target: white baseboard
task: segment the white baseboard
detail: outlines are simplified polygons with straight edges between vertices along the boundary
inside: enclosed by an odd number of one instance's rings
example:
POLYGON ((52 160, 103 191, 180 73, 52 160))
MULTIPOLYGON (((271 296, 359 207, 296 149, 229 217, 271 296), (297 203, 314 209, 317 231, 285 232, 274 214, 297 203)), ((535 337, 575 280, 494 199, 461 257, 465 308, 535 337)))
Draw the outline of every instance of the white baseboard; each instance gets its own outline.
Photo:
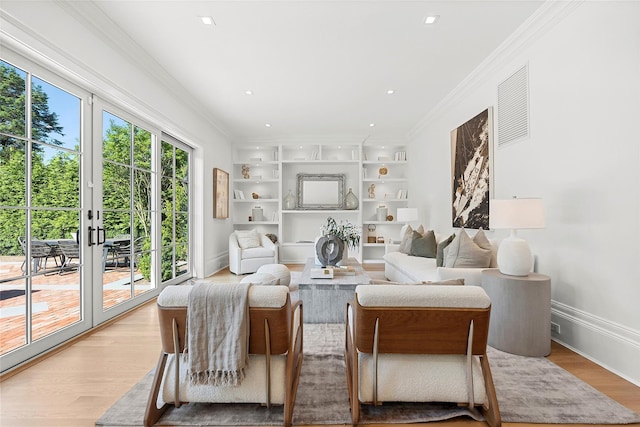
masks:
POLYGON ((228 252, 225 252, 207 261, 204 274, 204 278, 214 274, 219 271, 227 267, 229 263, 228 252))
POLYGON ((640 386, 640 338, 640 332, 552 300, 551 307, 551 321, 559 325, 560 333, 552 333, 553 340, 569 348, 584 357, 636 385, 640 386))

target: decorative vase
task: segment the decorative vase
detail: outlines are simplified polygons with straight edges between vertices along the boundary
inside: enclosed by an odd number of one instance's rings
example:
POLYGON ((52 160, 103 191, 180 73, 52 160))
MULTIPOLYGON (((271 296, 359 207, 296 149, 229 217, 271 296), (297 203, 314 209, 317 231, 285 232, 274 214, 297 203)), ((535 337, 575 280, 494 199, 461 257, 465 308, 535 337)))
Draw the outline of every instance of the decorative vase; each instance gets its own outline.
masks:
POLYGON ((295 198, 292 193, 290 189, 287 194, 284 198, 283 203, 283 209, 286 210, 291 210, 295 209, 295 198))
POLYGON ((345 200, 345 206, 347 210, 354 210, 358 208, 359 202, 358 197, 352 192, 352 188, 349 188, 349 190, 345 197, 344 202, 345 200))
POLYGON ((327 236, 320 236, 316 238, 315 242, 316 264, 322 266, 322 267, 339 265, 343 260, 344 253, 346 246, 344 242, 335 235, 329 235, 327 236))

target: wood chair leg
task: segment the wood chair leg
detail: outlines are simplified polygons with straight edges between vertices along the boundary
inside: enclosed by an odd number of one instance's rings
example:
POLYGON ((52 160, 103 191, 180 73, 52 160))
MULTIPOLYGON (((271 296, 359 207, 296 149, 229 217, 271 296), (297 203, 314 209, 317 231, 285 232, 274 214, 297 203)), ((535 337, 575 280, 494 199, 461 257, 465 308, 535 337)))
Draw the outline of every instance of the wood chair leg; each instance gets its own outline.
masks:
POLYGON ((157 401, 167 361, 168 354, 162 351, 161 351, 151 389, 144 417, 144 426, 149 427, 153 426, 167 409, 168 404, 163 404, 159 409, 157 406, 157 401))
POLYGON ((488 359, 486 353, 481 358, 481 363, 487 398, 487 406, 482 408, 482 413, 490 427, 501 427, 501 417, 494 385, 488 359))

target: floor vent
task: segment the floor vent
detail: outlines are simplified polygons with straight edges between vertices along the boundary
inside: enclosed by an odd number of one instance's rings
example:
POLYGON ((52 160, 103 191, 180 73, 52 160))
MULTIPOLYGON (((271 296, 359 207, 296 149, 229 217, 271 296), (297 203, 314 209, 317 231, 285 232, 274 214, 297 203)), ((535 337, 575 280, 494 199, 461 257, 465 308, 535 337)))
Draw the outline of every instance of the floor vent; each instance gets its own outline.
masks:
POLYGON ((525 65, 508 78, 498 86, 498 146, 502 146, 509 143, 523 139, 529 136, 529 96, 528 65, 525 65))

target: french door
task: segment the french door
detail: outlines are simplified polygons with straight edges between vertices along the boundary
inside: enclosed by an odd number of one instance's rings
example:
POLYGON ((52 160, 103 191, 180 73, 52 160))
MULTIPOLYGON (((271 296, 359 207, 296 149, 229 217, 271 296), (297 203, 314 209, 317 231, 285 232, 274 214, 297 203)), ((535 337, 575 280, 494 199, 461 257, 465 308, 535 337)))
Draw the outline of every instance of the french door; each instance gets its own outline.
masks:
POLYGON ((94 141, 100 142, 94 156, 94 185, 96 189, 93 204, 96 208, 96 218, 94 223, 95 243, 94 264, 101 267, 94 272, 94 283, 101 283, 99 291, 94 294, 94 315, 98 323, 139 303, 139 299, 149 299, 160 282, 157 277, 158 252, 157 221, 159 201, 157 190, 159 155, 158 143, 160 131, 113 106, 96 99, 94 103, 94 141))
POLYGON ((0 343, 0 369, 4 371, 92 327, 90 278, 93 267, 86 229, 93 190, 86 184, 91 173, 90 122, 82 119, 91 113, 90 93, 7 51, 0 61, 0 343))
POLYGON ((5 371, 157 295, 160 286, 180 281, 190 276, 189 183, 190 149, 164 134, 159 129, 108 103, 39 66, 7 51, 0 61, 0 373, 5 371))

